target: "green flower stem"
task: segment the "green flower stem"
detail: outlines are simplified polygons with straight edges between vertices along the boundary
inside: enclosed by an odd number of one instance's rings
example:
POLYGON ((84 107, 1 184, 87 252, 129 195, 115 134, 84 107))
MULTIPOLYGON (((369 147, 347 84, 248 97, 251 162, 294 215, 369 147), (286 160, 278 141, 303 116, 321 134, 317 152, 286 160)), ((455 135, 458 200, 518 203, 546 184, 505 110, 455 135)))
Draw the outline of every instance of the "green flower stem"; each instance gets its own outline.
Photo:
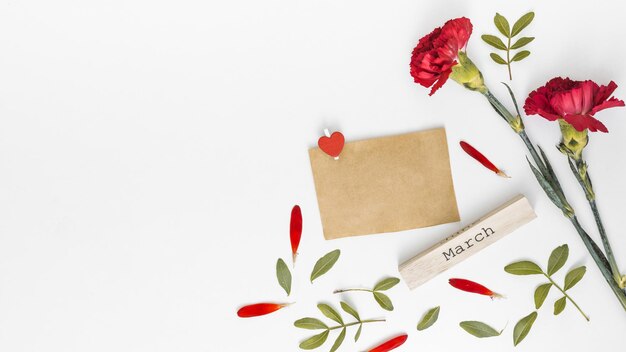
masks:
POLYGON ((366 320, 358 321, 346 324, 336 326, 332 327, 329 327, 328 330, 333 330, 351 326, 359 324, 369 323, 378 322, 384 322, 387 320, 383 319, 368 319, 370 320, 366 320))
POLYGON ((616 262, 614 255, 600 216, 595 200, 590 200, 589 203, 593 213, 598 229, 600 233, 601 239, 606 252, 606 256, 608 260, 613 273, 618 284, 620 288, 626 290, 626 277, 622 277, 616 262))
POLYGON ((335 294, 352 291, 360 291, 369 292, 373 292, 373 290, 360 288, 352 288, 348 289, 338 289, 333 292, 335 294))
POLYGON ((586 164, 582 158, 576 159, 570 157, 573 172, 586 195, 589 204, 593 214, 598 229, 610 268, 616 281, 621 289, 626 290, 626 278, 621 275, 619 268, 617 264, 607 235, 596 204, 595 195, 590 177, 587 170, 583 170, 586 168, 586 164))
POLYGON ((574 300, 567 294, 565 290, 564 290, 548 275, 544 272, 543 274, 552 284, 553 285, 562 292, 565 297, 574 305, 587 321, 590 321, 590 319, 582 310, 574 300))
POLYGON ((573 210, 569 205, 565 196, 559 185, 558 180, 554 180, 548 171, 546 166, 523 128, 518 130, 514 127, 515 116, 509 112, 491 92, 485 88, 483 94, 498 113, 517 133, 523 141, 536 165, 545 178, 554 186, 558 196, 563 204, 561 208, 564 214, 570 221, 577 231, 587 249, 613 292, 626 312, 626 292, 619 287, 618 283, 613 276, 609 263, 603 252, 584 230, 578 221, 573 210))

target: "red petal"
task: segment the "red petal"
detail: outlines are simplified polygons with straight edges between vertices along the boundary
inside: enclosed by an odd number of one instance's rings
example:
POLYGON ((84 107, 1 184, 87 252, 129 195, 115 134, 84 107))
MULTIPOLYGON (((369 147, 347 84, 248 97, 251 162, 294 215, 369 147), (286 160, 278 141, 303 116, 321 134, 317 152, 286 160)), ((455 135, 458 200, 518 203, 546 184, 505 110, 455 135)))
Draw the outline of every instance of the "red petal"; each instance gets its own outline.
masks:
POLYGON ((590 114, 593 115, 598 112, 608 108, 617 107, 621 107, 625 106, 625 105, 624 101, 611 97, 610 99, 600 104, 595 106, 591 111, 590 114))
POLYGON ((599 131, 607 133, 609 131, 604 124, 590 115, 564 115, 564 120, 570 124, 578 131, 583 131, 588 128, 591 132, 595 132, 599 131))
POLYGON ((368 351, 369 352, 385 352, 390 351, 400 346, 405 343, 408 338, 408 335, 404 334, 391 339, 384 343, 368 351))

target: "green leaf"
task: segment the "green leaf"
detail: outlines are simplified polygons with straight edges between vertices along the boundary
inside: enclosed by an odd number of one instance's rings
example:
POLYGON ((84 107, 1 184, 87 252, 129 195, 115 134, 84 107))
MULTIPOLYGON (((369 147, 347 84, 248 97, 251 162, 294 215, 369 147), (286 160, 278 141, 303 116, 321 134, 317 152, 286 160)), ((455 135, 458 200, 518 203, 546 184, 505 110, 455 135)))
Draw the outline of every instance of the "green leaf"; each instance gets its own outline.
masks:
POLYGON ((526 50, 523 50, 514 55, 514 57, 510 60, 513 62, 520 61, 529 56, 530 55, 530 51, 526 50))
POLYGON ((530 261, 520 261, 507 265, 504 269, 507 273, 515 275, 527 275, 544 274, 540 267, 536 264, 530 261))
POLYGON ((532 37, 522 37, 514 43, 511 47, 511 49, 518 49, 528 44, 534 40, 536 38, 532 37))
POLYGON ((330 270, 339 258, 340 254, 340 250, 338 249, 328 253, 319 259, 316 263, 311 274, 310 281, 313 282, 317 278, 326 273, 330 270))
POLYGON ((496 330, 490 326, 484 323, 477 321, 464 321, 459 324, 464 330, 470 334, 479 338, 484 338, 497 336, 501 335, 501 330, 500 332, 496 330))
POLYGON ((517 35, 518 34, 531 23, 535 16, 534 12, 529 12, 518 19, 514 24, 511 33, 511 37, 513 37, 517 35))
POLYGON ((498 13, 497 12, 494 18, 494 23, 496 27, 500 32, 501 33, 508 38, 512 37, 511 36, 509 23, 506 18, 498 13))
POLYGON ((509 85, 503 82, 501 82, 507 89, 510 95, 515 107, 517 114, 517 116, 521 116, 517 102, 516 98, 514 94, 509 85))
POLYGON ((585 266, 581 266, 572 270, 566 275, 564 285, 564 290, 568 290, 574 286, 582 279, 586 272, 586 268, 585 266))
POLYGON ((346 328, 344 327, 341 332, 338 336, 330 350, 330 352, 334 352, 340 347, 343 342, 345 338, 346 332, 346 328))
POLYGON ((282 258, 279 258, 276 264, 276 273, 279 285, 284 289, 289 297, 291 291, 292 277, 290 271, 288 267, 282 258))
POLYGON ((347 313, 351 315, 358 321, 360 321, 360 317, 357 311, 348 304, 348 303, 341 301, 340 304, 342 309, 347 313))
POLYGON ((539 309, 543 304, 552 286, 551 282, 545 284, 541 285, 536 288, 534 296, 535 305, 536 309, 539 309))
POLYGON ((548 267, 547 272, 550 276, 557 272, 564 265, 568 258, 569 253, 569 249, 567 243, 554 249, 551 254, 549 258, 548 267))
POLYGON ((495 53, 491 53, 490 56, 494 62, 495 62, 502 65, 506 65, 507 63, 504 59, 497 54, 495 53))
POLYGON ((507 48, 500 38, 497 37, 492 35, 491 35, 486 34, 481 36, 482 40, 493 47, 494 47, 501 50, 507 50, 507 48))
POLYGON ((360 324, 358 329, 356 333, 354 338, 355 342, 357 342, 361 334, 362 330, 363 324, 360 324))
POLYGON ((542 160, 545 165, 545 168, 547 173, 552 180, 552 182, 555 186, 556 190, 558 190, 562 195, 563 193, 561 186, 549 160, 547 156, 543 150, 540 146, 537 146, 540 151, 542 160))
POLYGON ((515 347, 527 336, 531 329, 537 317, 537 312, 535 311, 523 318, 515 325, 513 335, 513 340, 515 347))
POLYGON ((440 306, 438 306, 431 309, 425 314, 421 320, 417 325, 417 330, 420 331, 424 330, 428 328, 434 324, 437 320, 439 315, 440 310, 440 306))
POLYGON ((393 311, 394 308, 392 303, 388 296, 382 293, 378 292, 373 292, 374 297, 377 303, 384 309, 389 311, 393 311))
POLYGON ((294 326, 299 328, 311 330, 326 329, 328 329, 328 326, 323 322, 318 319, 314 318, 306 317, 307 318, 302 318, 294 322, 294 326))
POLYGON ((544 176, 530 161, 527 156, 527 161, 530 167, 538 182, 548 197, 557 207, 563 211, 565 208, 561 199, 548 180, 544 176))
POLYGON ((399 283, 401 279, 394 277, 390 277, 385 279, 384 279, 377 283, 373 289, 373 291, 384 291, 389 289, 393 287, 399 283))
POLYGON ((301 342, 299 346, 301 349, 310 350, 320 347, 326 340, 327 339, 329 334, 329 330, 327 330, 317 335, 311 337, 301 342))
POLYGON ((567 301, 565 296, 555 301, 554 306, 554 315, 558 315, 565 309, 567 301))
POLYGON ((328 318, 342 325, 344 324, 341 315, 335 310, 330 306, 326 304, 321 303, 317 305, 318 309, 328 318))

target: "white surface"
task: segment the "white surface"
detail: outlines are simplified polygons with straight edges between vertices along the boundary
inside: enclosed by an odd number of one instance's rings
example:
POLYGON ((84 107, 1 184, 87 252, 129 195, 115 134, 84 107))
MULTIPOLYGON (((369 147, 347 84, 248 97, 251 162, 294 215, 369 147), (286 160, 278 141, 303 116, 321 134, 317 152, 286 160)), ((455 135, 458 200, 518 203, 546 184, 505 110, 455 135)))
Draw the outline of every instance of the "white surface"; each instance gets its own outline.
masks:
MULTIPOLYGON (((501 269, 511 261, 528 258, 545 263, 552 248, 565 242, 571 246, 569 266, 587 264, 589 273, 571 293, 593 320, 588 323, 569 305, 561 316, 553 317, 550 305, 557 297, 553 291, 530 335, 516 350, 525 351, 618 349, 624 346, 625 316, 571 227, 543 195, 525 164, 523 146, 480 96, 450 82, 433 97, 413 82, 407 70, 411 52, 418 39, 449 18, 465 15, 476 25, 468 54, 481 67, 489 84, 505 102, 505 69, 492 63, 479 34, 496 32, 491 20, 496 10, 511 19, 533 9, 538 16, 525 33, 538 38, 528 47, 534 54, 514 67, 513 87, 519 99, 554 75, 619 83, 616 96, 626 99, 624 1, 363 1, 349 0, 177 1, 10 1, 0 5, 0 351, 294 351, 307 333, 291 326, 295 319, 316 313, 316 302, 339 303, 332 289, 349 286, 370 286, 386 275, 397 275, 397 264, 520 192, 528 197, 540 216, 534 222, 411 293, 402 285, 389 292, 397 309, 386 315, 368 295, 346 295, 364 317, 387 317, 388 323, 368 326, 356 345, 349 336, 340 351, 360 351, 402 331, 411 334, 404 351, 512 351, 511 330, 517 319, 533 310, 532 295, 541 278, 509 276, 501 269), (327 242, 323 240, 307 152, 326 127, 343 132, 349 141, 437 127, 447 127, 454 179, 462 222, 419 230, 327 242), (303 208, 304 232, 292 298, 286 298, 274 279, 275 259, 289 257, 288 219, 291 206, 297 203, 303 208), (449 277, 473 278, 509 296, 506 300, 493 301, 452 290, 446 282, 449 277), (234 315, 240 305, 265 300, 298 302, 287 310, 264 318, 243 320, 234 315), (460 138, 468 140, 514 177, 508 180, 489 174, 455 147, 460 138), (502 337, 479 340, 460 330, 458 321, 474 319, 507 328, 502 337), (307 277, 316 258, 336 247, 343 251, 336 268, 311 286, 307 277), (435 304, 443 306, 438 323, 420 334, 414 328, 421 315, 435 304)), ((626 118, 624 109, 610 109, 599 114, 612 133, 593 135, 587 154, 605 222, 621 267, 626 271, 626 237, 623 232, 626 118)), ((547 150, 585 226, 596 237, 590 212, 561 155, 552 147, 558 140, 557 127, 535 117, 525 119, 530 135, 547 150)))

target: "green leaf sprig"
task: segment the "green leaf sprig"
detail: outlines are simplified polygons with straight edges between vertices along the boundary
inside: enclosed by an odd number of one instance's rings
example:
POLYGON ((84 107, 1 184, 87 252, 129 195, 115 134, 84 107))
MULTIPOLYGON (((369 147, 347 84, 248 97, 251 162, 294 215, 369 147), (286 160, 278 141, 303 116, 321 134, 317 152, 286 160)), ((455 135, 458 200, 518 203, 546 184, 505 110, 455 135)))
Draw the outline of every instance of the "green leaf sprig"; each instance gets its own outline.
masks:
POLYGON ((515 275, 542 275, 546 277, 549 282, 541 285, 536 288, 534 296, 535 308, 538 309, 542 306, 552 286, 556 287, 560 291, 563 296, 554 303, 554 315, 560 314, 564 309, 568 300, 572 303, 588 322, 589 318, 567 292, 579 282, 585 274, 586 270, 586 266, 581 266, 573 269, 566 274, 563 287, 559 286, 551 277, 562 268, 568 259, 569 253, 568 245, 565 244, 554 249, 549 257, 547 271, 545 273, 536 263, 529 261, 521 261, 507 265, 504 269, 506 272, 515 275))
POLYGON ((328 253, 319 259, 314 266, 310 278, 311 283, 317 278, 323 275, 329 271, 334 265, 340 257, 340 250, 336 249, 328 253))
POLYGON ((300 343, 299 348, 307 350, 316 349, 324 344, 328 338, 331 331, 341 329, 341 331, 335 340, 329 352, 334 352, 340 347, 344 340, 347 332, 348 327, 357 325, 359 326, 354 337, 355 342, 358 341, 362 331, 363 324, 377 322, 384 322, 386 319, 372 319, 362 320, 358 312, 347 303, 342 301, 341 306, 342 310, 352 316, 356 320, 353 322, 345 323, 340 313, 329 305, 321 303, 317 306, 321 313, 329 319, 337 323, 339 325, 329 326, 319 319, 310 317, 302 318, 294 322, 294 326, 302 329, 315 330, 323 330, 322 332, 306 339, 300 343))
POLYGON ((518 39, 511 45, 512 39, 531 23, 535 16, 534 12, 529 12, 518 19, 511 28, 507 19, 497 12, 494 18, 494 23, 499 32, 505 36, 506 45, 498 36, 487 34, 481 36, 484 42, 495 48, 506 52, 506 60, 496 53, 491 53, 490 56, 493 61, 501 65, 506 65, 508 69, 509 79, 512 80, 511 63, 523 60, 531 54, 529 50, 523 50, 516 53, 512 56, 511 50, 519 49, 525 46, 534 40, 534 37, 522 37, 518 39))
POLYGON ((393 311, 394 307, 390 298, 385 294, 380 291, 387 291, 392 288, 400 282, 400 279, 395 277, 389 277, 380 281, 375 285, 373 289, 355 288, 343 289, 339 289, 334 291, 335 294, 344 292, 355 291, 361 291, 368 292, 372 293, 374 298, 379 305, 384 309, 389 311, 393 311))

